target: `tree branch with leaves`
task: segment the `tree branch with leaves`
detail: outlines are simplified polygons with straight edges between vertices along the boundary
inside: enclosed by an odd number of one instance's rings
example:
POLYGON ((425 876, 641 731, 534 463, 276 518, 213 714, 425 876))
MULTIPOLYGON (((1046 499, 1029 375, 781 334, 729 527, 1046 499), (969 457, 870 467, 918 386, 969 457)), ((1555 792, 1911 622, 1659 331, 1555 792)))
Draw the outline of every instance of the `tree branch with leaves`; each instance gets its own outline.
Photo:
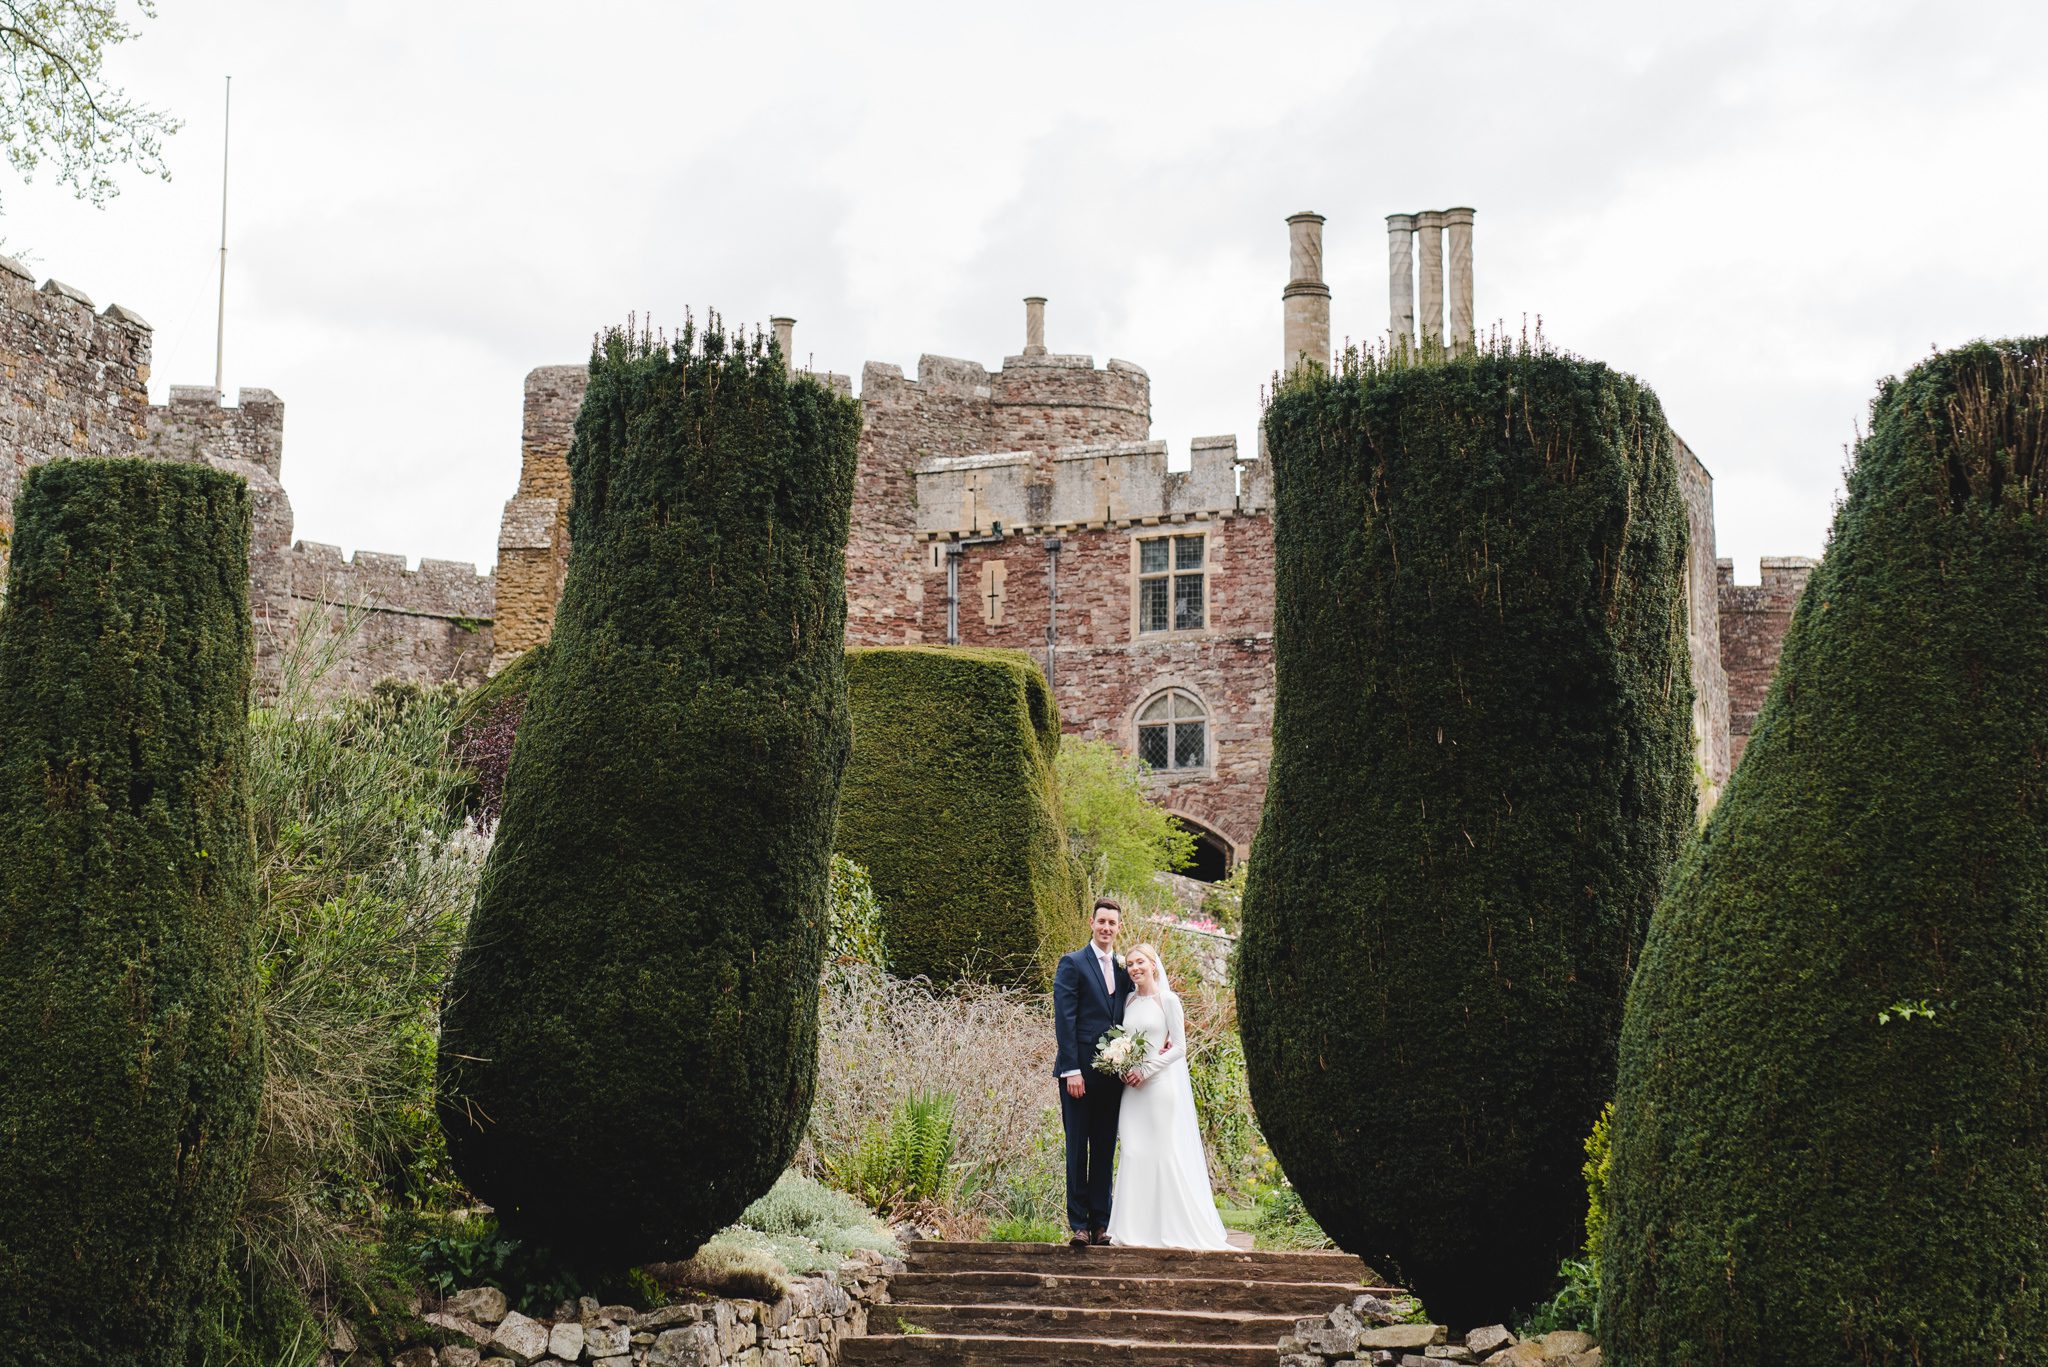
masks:
MULTIPOLYGON (((0 147, 26 182, 47 162, 56 168, 57 179, 97 206, 117 194, 112 168, 129 164, 148 175, 169 179, 162 141, 179 129, 180 122, 165 112, 140 103, 109 81, 104 64, 109 51, 139 34, 120 17, 117 0, 0 0, 0 147)), ((144 18, 155 17, 154 0, 135 0, 144 18)))

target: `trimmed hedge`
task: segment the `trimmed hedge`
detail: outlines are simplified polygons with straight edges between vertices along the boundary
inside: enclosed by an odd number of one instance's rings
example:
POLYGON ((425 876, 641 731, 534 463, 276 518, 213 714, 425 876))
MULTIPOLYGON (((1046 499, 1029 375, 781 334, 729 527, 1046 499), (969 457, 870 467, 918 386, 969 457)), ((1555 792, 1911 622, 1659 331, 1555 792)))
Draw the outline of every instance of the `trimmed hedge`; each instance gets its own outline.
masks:
POLYGON ((2048 339, 1975 345, 1940 355, 1880 388, 1823 561, 1797 608, 1770 693, 1736 776, 1657 911, 1622 1035, 1600 1321, 1610 1361, 1635 1364, 2048 1363, 2048 1247, 2042 1225, 2048 1187, 2048 791, 2048 535, 2042 482, 2048 471, 2048 339))
POLYGON ((1309 1211, 1336 1242, 1413 1287, 1436 1316, 1459 1324, 1492 1322, 1539 1301, 1583 1236, 1582 1140, 1609 1098, 1624 990, 1656 897, 1694 811, 1684 585, 1686 533, 1670 433, 1652 392, 1603 366, 1537 351, 1495 349, 1437 364, 1363 363, 1333 377, 1307 373, 1277 394, 1265 426, 1276 469, 1276 700, 1270 785, 1243 903, 1238 998, 1253 1097, 1264 1132, 1309 1211))
POLYGON ((848 675, 855 743, 843 793, 837 851, 866 868, 883 909, 886 944, 894 973, 945 981, 969 976, 1042 986, 1059 955, 1086 942, 1085 877, 1068 851, 1054 769, 1061 734, 1057 705, 1036 663, 1022 651, 903 645, 849 651, 848 675))
POLYGON ((248 797, 250 499, 241 479, 200 466, 130 460, 64 460, 33 469, 20 492, 7 598, 0 620, 0 1322, 33 1341, 36 1362, 56 1364, 182 1364, 197 1307, 211 1285, 247 1184, 262 1081, 253 942, 255 892, 248 797))
POLYGON ((440 1114, 456 1171, 513 1232, 570 1257, 621 1266, 685 1256, 768 1189, 793 1156, 811 1104, 831 836, 848 739, 843 658, 844 559, 860 414, 858 404, 788 372, 769 347, 729 338, 714 325, 667 346, 611 333, 595 354, 570 453, 573 549, 546 665, 533 679, 514 748, 497 835, 442 1027, 440 1114))

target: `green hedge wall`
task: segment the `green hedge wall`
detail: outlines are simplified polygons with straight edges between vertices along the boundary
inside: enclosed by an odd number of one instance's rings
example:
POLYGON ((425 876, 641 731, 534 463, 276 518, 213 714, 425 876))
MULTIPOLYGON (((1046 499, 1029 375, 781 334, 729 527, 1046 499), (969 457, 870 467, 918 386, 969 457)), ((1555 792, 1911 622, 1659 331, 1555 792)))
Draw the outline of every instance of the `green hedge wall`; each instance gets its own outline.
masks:
POLYGON ((1623 995, 1650 913, 1694 810, 1684 584, 1686 533, 1669 430, 1652 392, 1603 366, 1540 352, 1495 350, 1437 365, 1368 365, 1299 379, 1276 395, 1265 426, 1276 481, 1276 705, 1270 787, 1244 899, 1238 1001, 1255 1106, 1270 1143, 1311 1214, 1338 1243, 1415 1288, 1435 1315, 1457 1324, 1496 1321, 1539 1300, 1582 1238, 1581 1142, 1610 1096, 1623 995))
POLYGON ((242 480, 204 467, 144 461, 64 460, 32 470, 19 496, 7 598, 0 616, 0 1318, 39 1364, 182 1364, 197 1305, 212 1281, 247 1183, 263 1073, 255 1003, 253 858, 247 792, 251 634, 247 593, 251 503, 242 480))
POLYGON ((1042 984, 1059 955, 1086 942, 1086 880, 1068 851, 1053 767, 1061 736, 1056 702, 1035 662, 1023 651, 909 646, 850 650, 848 676, 854 721, 854 745, 845 783, 837 840, 838 852, 866 868, 884 910, 885 940, 895 973, 943 981, 969 976, 1028 984, 1042 984))
POLYGON ((2048 724, 2048 339, 1975 345, 1939 356, 1880 388, 1826 552, 1797 609, 1771 690, 1736 776, 1658 910, 1628 1007, 1622 1044, 1601 1304, 1609 1361, 1633 1364, 2048 1363, 2044 1205, 2048 1200, 2048 724))
POLYGON ((860 415, 857 403, 788 373, 772 349, 724 335, 715 324, 668 347, 612 334, 596 353, 570 453, 573 552, 545 669, 537 671, 518 730, 497 835, 443 1024, 440 1113, 457 1173, 518 1233, 572 1257, 625 1265, 684 1256, 765 1191, 792 1158, 811 1103, 831 838, 848 739, 843 648, 844 557, 860 415))

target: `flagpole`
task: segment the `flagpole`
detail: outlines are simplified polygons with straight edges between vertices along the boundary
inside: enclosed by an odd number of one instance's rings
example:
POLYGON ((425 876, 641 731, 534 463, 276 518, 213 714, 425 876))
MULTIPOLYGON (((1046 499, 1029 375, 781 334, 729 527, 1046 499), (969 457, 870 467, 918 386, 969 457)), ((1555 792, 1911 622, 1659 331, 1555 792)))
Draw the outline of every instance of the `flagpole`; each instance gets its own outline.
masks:
POLYGON ((224 332, 227 243, 228 169, 228 116, 231 111, 231 85, 232 77, 228 75, 224 105, 222 203, 221 215, 219 300, 217 314, 215 391, 220 392, 223 380, 224 332))

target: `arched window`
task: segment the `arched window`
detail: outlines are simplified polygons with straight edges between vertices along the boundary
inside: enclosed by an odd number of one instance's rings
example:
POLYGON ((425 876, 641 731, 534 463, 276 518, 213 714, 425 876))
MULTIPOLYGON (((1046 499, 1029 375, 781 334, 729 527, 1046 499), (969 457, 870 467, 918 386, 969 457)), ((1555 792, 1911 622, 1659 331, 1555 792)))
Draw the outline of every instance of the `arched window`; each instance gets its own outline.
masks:
POLYGON ((1206 710, 1198 699, 1184 690, 1169 688, 1154 696, 1140 710, 1137 723, 1137 751, 1139 758, 1155 770, 1164 771, 1207 768, 1209 761, 1206 710))

